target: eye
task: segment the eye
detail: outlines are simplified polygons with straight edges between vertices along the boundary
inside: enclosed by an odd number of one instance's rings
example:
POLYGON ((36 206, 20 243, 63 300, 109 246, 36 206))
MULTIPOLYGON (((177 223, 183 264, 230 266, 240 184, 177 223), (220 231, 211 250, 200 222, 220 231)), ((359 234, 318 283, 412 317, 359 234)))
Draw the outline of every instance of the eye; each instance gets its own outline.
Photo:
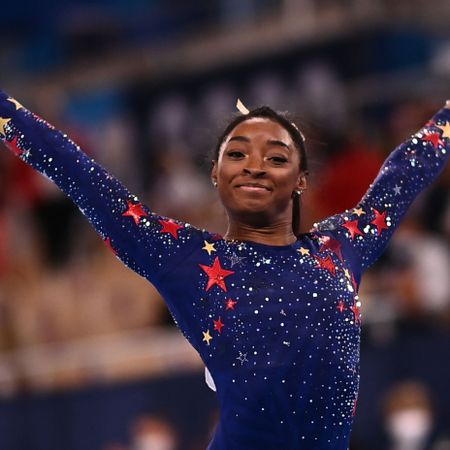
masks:
POLYGON ((228 151, 227 152, 227 156, 233 159, 239 159, 245 157, 245 155, 242 151, 236 150, 230 150, 228 151))
POLYGON ((271 156, 273 157, 269 157, 268 160, 277 165, 281 165, 289 161, 288 160, 286 157, 280 156, 271 156))

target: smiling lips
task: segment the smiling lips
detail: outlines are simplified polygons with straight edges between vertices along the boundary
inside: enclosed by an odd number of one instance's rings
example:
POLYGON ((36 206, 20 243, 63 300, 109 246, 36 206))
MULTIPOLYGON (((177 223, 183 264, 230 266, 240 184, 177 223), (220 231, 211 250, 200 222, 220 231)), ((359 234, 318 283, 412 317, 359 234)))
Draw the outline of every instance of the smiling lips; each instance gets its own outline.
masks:
POLYGON ((238 188, 248 192, 262 192, 269 191, 273 190, 263 184, 257 183, 247 182, 249 183, 243 183, 236 185, 236 188, 238 188))

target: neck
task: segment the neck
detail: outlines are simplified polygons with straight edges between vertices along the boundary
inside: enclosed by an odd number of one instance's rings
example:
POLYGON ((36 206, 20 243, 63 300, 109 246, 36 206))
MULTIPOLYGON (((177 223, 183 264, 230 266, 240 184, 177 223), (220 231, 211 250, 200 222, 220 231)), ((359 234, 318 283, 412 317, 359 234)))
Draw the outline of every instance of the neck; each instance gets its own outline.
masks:
POLYGON ((293 232, 291 222, 285 222, 264 226, 260 226, 256 227, 252 225, 233 220, 229 222, 228 229, 223 238, 230 240, 251 241, 268 245, 282 246, 294 243, 297 239, 293 232))

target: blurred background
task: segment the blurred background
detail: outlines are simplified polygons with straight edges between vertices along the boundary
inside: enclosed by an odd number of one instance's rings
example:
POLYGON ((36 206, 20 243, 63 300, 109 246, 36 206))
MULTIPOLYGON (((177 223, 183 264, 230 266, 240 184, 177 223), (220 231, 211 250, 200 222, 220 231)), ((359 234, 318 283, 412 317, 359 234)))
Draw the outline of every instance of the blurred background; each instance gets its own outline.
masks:
MULTIPOLYGON (((224 231, 225 217, 209 180, 210 154, 219 132, 234 112, 237 97, 249 107, 265 104, 291 112, 306 135, 311 165, 310 187, 303 201, 302 220, 305 232, 317 220, 355 205, 392 149, 421 127, 450 96, 450 2, 443 0, 133 0, 49 1, 19 0, 2 4, 0 36, 0 87, 65 132, 157 212, 218 232, 224 231)), ((4 150, 0 154, 0 449, 5 450, 197 450, 206 448, 217 417, 215 396, 204 384, 202 363, 175 327, 155 288, 117 262, 75 207, 55 187, 4 150)), ((360 393, 351 450, 450 450, 450 172, 450 167, 415 203, 381 259, 362 282, 363 322, 360 393)))

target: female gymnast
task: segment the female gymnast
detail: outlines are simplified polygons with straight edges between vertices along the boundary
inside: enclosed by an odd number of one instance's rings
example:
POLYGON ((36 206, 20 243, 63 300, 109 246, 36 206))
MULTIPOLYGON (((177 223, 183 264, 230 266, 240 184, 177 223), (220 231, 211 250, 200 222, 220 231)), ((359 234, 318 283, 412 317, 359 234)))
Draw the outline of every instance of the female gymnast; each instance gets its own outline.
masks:
POLYGON ((226 129, 218 142, 211 177, 227 213, 229 225, 223 237, 152 212, 99 165, 89 158, 65 135, 5 94, 0 93, 0 135, 16 155, 55 182, 79 207, 112 250, 124 263, 154 284, 163 296, 179 328, 202 358, 214 381, 220 406, 220 420, 209 450, 347 450, 353 418, 356 409, 359 375, 360 307, 357 293, 363 271, 381 254, 413 199, 440 174, 447 160, 450 148, 450 103, 436 114, 422 129, 392 152, 362 200, 354 208, 323 220, 306 233, 298 233, 298 201, 306 185, 307 164, 303 134, 288 119, 266 107, 242 112, 226 129))

